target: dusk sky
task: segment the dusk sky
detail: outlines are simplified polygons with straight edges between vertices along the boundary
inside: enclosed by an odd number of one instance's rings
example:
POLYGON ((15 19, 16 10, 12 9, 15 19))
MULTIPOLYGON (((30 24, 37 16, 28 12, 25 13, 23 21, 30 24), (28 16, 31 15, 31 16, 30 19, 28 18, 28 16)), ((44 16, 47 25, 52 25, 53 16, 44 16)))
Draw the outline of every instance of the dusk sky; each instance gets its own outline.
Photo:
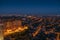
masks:
POLYGON ((0 14, 8 14, 12 13, 13 15, 13 13, 22 14, 20 13, 25 14, 32 14, 35 15, 33 14, 40 15, 57 15, 55 14, 60 15, 60 1, 58 0, 0 0, 0 14))

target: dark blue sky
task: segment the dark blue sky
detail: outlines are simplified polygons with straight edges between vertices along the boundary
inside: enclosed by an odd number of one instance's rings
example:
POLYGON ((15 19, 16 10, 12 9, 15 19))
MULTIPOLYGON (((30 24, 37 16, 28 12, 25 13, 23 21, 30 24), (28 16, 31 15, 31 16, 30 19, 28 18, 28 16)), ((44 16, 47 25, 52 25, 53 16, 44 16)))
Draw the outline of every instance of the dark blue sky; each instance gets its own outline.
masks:
POLYGON ((35 14, 40 15, 38 14, 43 15, 57 15, 55 14, 60 15, 60 1, 58 0, 0 0, 0 14, 7 14, 12 13, 16 13, 21 14, 19 13, 26 14, 35 14))

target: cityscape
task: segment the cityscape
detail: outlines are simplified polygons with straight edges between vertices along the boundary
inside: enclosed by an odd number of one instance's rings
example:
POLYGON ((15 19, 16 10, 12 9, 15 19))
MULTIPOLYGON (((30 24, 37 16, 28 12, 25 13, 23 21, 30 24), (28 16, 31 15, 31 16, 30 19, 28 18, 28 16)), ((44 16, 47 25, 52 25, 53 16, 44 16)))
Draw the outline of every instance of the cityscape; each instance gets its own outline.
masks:
POLYGON ((60 0, 0 0, 0 40, 60 40, 60 0))
POLYGON ((23 16, 19 15, 20 16, 13 15, 11 16, 0 16, 0 36, 1 34, 0 40, 60 40, 60 16, 38 16, 40 17, 36 16, 27 15, 23 16))

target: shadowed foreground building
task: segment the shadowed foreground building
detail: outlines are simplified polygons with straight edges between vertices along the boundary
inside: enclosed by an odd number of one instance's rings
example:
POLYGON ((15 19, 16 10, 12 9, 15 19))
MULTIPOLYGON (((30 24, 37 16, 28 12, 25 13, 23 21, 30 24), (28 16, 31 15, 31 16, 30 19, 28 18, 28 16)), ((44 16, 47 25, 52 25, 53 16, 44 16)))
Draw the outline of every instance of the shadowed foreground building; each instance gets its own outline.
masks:
POLYGON ((1 18, 0 21, 0 40, 4 40, 3 31, 3 25, 1 21, 1 18))

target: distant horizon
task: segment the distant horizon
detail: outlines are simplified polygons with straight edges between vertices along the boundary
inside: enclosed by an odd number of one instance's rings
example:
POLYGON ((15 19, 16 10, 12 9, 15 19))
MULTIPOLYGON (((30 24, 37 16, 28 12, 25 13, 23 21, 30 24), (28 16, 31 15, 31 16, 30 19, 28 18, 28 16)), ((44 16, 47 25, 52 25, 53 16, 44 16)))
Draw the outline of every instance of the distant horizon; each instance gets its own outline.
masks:
POLYGON ((3 13, 1 14, 0 15, 0 16, 4 15, 9 16, 9 15, 13 16, 17 15, 15 16, 22 15, 33 16, 60 16, 60 14, 44 14, 46 15, 39 13, 40 14, 35 14, 31 13, 33 14, 28 13, 30 14, 26 13, 27 14, 21 13, 3 13))

